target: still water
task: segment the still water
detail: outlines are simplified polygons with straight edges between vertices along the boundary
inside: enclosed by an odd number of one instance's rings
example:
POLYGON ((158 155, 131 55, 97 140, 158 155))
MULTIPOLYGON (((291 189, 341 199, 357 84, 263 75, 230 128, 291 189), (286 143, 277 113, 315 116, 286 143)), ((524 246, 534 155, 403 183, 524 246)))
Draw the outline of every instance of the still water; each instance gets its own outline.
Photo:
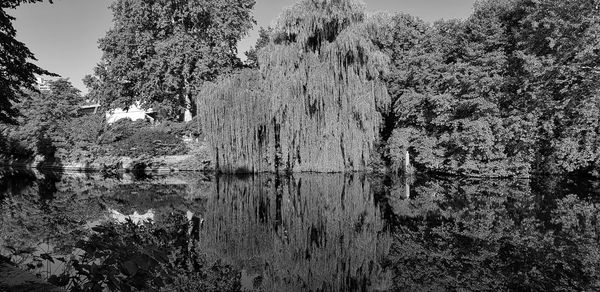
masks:
POLYGON ((285 177, 270 175, 244 176, 219 176, 192 174, 136 178, 129 175, 109 176, 99 174, 39 173, 5 170, 0 172, 0 254, 26 270, 68 291, 462 291, 507 291, 600 290, 599 204, 600 182, 590 179, 551 177, 517 180, 483 180, 417 176, 408 180, 360 174, 307 174, 285 177))

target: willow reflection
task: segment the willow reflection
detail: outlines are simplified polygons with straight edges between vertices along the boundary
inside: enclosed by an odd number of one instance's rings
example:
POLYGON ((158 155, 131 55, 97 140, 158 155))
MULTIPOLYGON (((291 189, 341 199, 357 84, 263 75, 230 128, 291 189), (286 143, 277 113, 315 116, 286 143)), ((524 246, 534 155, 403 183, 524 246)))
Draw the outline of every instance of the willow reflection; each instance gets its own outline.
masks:
POLYGON ((387 274, 380 264, 389 250, 392 238, 384 231, 384 225, 379 209, 374 200, 369 180, 361 175, 305 175, 284 178, 267 175, 254 176, 242 179, 230 176, 219 176, 215 184, 214 196, 207 202, 203 225, 200 231, 200 246, 207 248, 213 257, 223 259, 243 269, 242 275, 254 288, 271 290, 322 289, 337 291, 376 285, 386 285, 387 274))

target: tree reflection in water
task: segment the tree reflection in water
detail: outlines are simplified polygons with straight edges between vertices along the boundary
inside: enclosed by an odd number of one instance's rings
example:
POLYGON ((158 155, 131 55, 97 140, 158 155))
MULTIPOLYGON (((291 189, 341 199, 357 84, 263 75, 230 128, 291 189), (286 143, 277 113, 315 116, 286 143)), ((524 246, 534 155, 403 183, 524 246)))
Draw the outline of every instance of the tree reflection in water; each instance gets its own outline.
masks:
POLYGON ((156 178, 142 181, 94 175, 39 175, 2 172, 0 180, 0 254, 20 263, 21 267, 71 291, 129 290, 216 291, 226 290, 287 291, 426 290, 453 291, 488 290, 513 291, 600 290, 600 252, 599 247, 600 189, 598 181, 558 177, 535 178, 531 180, 480 180, 417 176, 413 179, 374 178, 359 174, 337 175, 310 174, 289 176, 261 175, 243 177, 227 176, 208 177, 197 175, 156 178), (105 220, 110 208, 125 214, 144 213, 151 208, 156 215, 153 224, 119 224, 105 220))
POLYGON ((391 237, 384 229, 384 222, 374 198, 369 180, 363 175, 306 174, 283 178, 269 175, 254 176, 243 179, 227 176, 220 176, 215 184, 214 197, 207 201, 205 220, 200 232, 200 244, 208 249, 209 256, 222 259, 243 270, 245 288, 269 291, 293 291, 297 290, 326 291, 340 291, 391 288, 390 275, 381 267, 391 243, 391 237))
MULTIPOLYGON (((18 191, 4 192, 2 228, 12 232, 3 234, 1 246, 28 246, 27 252, 34 260, 23 261, 23 268, 37 272, 37 264, 66 261, 62 270, 41 274, 53 283, 74 291, 175 289, 179 291, 234 290, 249 288, 263 290, 359 290, 391 287, 391 274, 381 267, 392 240, 384 225, 379 209, 375 204, 369 180, 362 175, 299 175, 292 178, 269 175, 260 175, 246 178, 219 176, 208 182, 202 179, 181 184, 163 184, 159 181, 129 182, 123 180, 65 176, 51 182, 39 180, 55 187, 56 191, 44 204, 36 203, 41 194, 36 192, 42 182, 33 180, 18 191), (144 212, 152 207, 157 214, 155 223, 147 225, 120 224, 103 221, 109 208, 128 214, 137 211, 144 212), (38 249, 43 242, 50 242, 54 248, 43 256, 38 249), (196 215, 190 222, 186 221, 186 210, 196 215)), ((9 249, 0 249, 2 253, 17 259, 22 255, 9 249)))
POLYGON ((600 189, 592 187, 565 188, 572 180, 560 178, 537 178, 532 182, 528 180, 418 180, 413 186, 413 198, 409 200, 395 199, 391 201, 395 215, 395 232, 397 236, 390 255, 391 264, 395 270, 395 283, 398 289, 410 291, 421 290, 484 290, 517 291, 596 290, 600 288, 598 273, 600 266, 600 251, 598 247, 598 223, 600 207, 591 199, 596 198, 600 189))

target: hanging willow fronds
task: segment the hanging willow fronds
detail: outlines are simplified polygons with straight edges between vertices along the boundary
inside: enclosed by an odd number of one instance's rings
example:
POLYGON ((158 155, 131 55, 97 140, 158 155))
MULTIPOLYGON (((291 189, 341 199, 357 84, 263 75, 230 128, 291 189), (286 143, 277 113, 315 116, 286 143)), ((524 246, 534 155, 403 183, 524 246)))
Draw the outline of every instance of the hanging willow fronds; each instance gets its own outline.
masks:
POLYGON ((278 21, 278 25, 273 31, 272 42, 259 52, 261 67, 259 71, 247 71, 204 90, 198 102, 200 113, 205 119, 205 132, 210 137, 218 170, 227 172, 242 170, 255 172, 285 170, 294 172, 303 171, 332 172, 364 170, 368 166, 381 121, 378 109, 390 101, 385 85, 379 78, 389 62, 369 38, 369 27, 365 21, 364 5, 357 1, 343 0, 314 1, 300 2, 282 14, 278 21))
POLYGON ((198 108, 201 113, 203 129, 207 135, 209 142, 213 149, 213 159, 217 170, 224 172, 254 172, 275 171, 273 160, 274 139, 269 98, 256 86, 260 84, 259 76, 250 70, 241 73, 235 78, 226 79, 217 84, 209 84, 204 87, 201 94, 202 98, 198 98, 197 102, 198 108))

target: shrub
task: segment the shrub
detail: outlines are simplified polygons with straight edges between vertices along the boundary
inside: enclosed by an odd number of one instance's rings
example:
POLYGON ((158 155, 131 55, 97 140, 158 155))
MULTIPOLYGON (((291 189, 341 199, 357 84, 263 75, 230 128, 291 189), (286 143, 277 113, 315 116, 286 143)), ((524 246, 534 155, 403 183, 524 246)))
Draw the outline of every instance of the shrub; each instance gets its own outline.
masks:
POLYGON ((187 153, 187 148, 183 142, 181 136, 184 131, 185 125, 181 124, 164 123, 155 127, 146 121, 132 121, 129 119, 122 119, 107 127, 103 134, 99 137, 99 143, 109 155, 124 156, 135 156, 144 155, 157 156, 183 154, 187 153))
POLYGON ((103 134, 105 125, 105 119, 103 115, 88 115, 86 116, 78 117, 73 119, 69 122, 68 129, 69 137, 72 142, 76 145, 88 146, 91 144, 97 144, 99 137, 103 134))
POLYGON ((99 144, 110 144, 121 140, 131 136, 135 134, 139 129, 152 126, 149 122, 144 120, 133 121, 127 118, 119 120, 107 127, 106 131, 100 136, 99 140, 99 144))
POLYGON ((6 158, 12 156, 16 158, 29 158, 33 156, 33 151, 18 141, 10 137, 7 137, 0 133, 0 158, 6 158))
POLYGON ((198 115, 189 122, 178 123, 169 121, 166 121, 157 126, 157 128, 161 129, 168 133, 174 134, 180 136, 186 136, 194 138, 198 138, 202 135, 202 131, 199 122, 198 115))
POLYGON ((181 138, 179 136, 166 132, 162 129, 144 128, 140 128, 137 132, 130 136, 120 140, 112 144, 114 152, 113 155, 124 156, 134 156, 144 154, 155 156, 182 154, 186 153, 187 149, 181 138))

